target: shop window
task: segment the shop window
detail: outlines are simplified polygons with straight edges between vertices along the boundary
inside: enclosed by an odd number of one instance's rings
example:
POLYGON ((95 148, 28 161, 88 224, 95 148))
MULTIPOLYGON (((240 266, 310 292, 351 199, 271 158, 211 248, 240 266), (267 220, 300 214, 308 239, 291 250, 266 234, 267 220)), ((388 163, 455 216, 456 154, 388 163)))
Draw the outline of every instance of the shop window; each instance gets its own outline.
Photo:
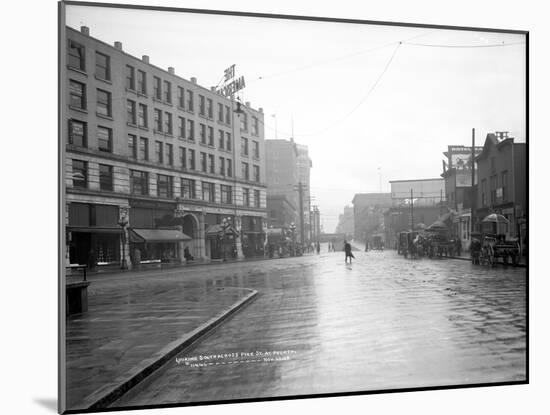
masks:
POLYGON ((68 226, 79 226, 86 227, 90 226, 90 207, 88 204, 80 203, 69 203, 69 219, 68 226))
POLYGON ((95 226, 116 227, 118 226, 118 214, 119 210, 117 206, 109 205, 92 205, 93 223, 95 226))

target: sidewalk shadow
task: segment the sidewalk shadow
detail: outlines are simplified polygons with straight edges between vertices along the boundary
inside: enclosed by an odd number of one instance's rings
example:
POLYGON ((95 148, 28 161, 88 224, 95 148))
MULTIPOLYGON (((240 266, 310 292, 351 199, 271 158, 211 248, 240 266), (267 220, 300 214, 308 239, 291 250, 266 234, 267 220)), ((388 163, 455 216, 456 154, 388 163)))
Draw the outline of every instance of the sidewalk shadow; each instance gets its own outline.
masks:
POLYGON ((55 413, 57 413, 57 399, 53 398, 35 398, 34 401, 39 405, 55 413))

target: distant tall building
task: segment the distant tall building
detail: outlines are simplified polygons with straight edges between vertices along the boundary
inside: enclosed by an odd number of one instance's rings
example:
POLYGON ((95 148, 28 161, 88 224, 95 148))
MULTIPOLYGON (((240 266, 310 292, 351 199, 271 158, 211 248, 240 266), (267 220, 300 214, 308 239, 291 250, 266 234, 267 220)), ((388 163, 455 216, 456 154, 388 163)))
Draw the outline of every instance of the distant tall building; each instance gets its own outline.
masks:
POLYGON ((296 144, 298 155, 297 161, 298 165, 298 179, 302 189, 302 203, 304 226, 304 242, 309 243, 312 235, 311 216, 311 198, 310 175, 312 165, 312 161, 309 155, 307 145, 296 144))
POLYGON ((354 208, 350 206, 345 206, 343 214, 339 215, 338 225, 337 225, 335 233, 344 234, 346 235, 346 238, 352 238, 355 234, 355 229, 354 222, 355 224, 354 215, 354 208))
POLYGON ((297 235, 300 235, 299 222, 299 209, 298 186, 299 180, 298 157, 298 150, 296 144, 292 141, 281 139, 265 140, 266 148, 266 169, 267 191, 267 207, 270 225, 274 227, 289 227, 291 223, 295 223, 297 235), (285 208, 285 214, 281 216, 278 211, 283 205, 285 208))

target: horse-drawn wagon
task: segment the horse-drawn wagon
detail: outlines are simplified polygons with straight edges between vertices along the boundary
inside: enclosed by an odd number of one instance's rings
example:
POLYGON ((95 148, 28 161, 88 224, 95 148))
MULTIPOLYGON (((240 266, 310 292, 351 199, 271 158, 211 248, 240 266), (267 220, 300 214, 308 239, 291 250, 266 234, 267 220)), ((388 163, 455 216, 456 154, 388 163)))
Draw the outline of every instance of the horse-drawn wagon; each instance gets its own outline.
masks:
POLYGON ((518 265, 520 258, 520 248, 519 241, 513 238, 507 239, 506 232, 509 222, 504 216, 493 213, 483 219, 481 225, 482 230, 481 235, 481 240, 479 252, 479 263, 483 265, 489 265, 494 266, 501 261, 506 264, 518 265))

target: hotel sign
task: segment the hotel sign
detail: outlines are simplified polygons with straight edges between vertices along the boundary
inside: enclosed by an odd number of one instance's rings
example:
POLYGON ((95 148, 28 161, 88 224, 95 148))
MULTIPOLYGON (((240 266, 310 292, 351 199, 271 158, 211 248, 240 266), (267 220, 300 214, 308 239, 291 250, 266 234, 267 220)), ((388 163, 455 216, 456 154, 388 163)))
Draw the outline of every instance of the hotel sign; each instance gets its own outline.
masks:
POLYGON ((235 79, 235 64, 234 64, 224 70, 224 84, 222 87, 218 88, 216 92, 226 97, 232 98, 237 91, 244 89, 245 85, 246 87, 244 76, 239 76, 241 77, 235 79))

